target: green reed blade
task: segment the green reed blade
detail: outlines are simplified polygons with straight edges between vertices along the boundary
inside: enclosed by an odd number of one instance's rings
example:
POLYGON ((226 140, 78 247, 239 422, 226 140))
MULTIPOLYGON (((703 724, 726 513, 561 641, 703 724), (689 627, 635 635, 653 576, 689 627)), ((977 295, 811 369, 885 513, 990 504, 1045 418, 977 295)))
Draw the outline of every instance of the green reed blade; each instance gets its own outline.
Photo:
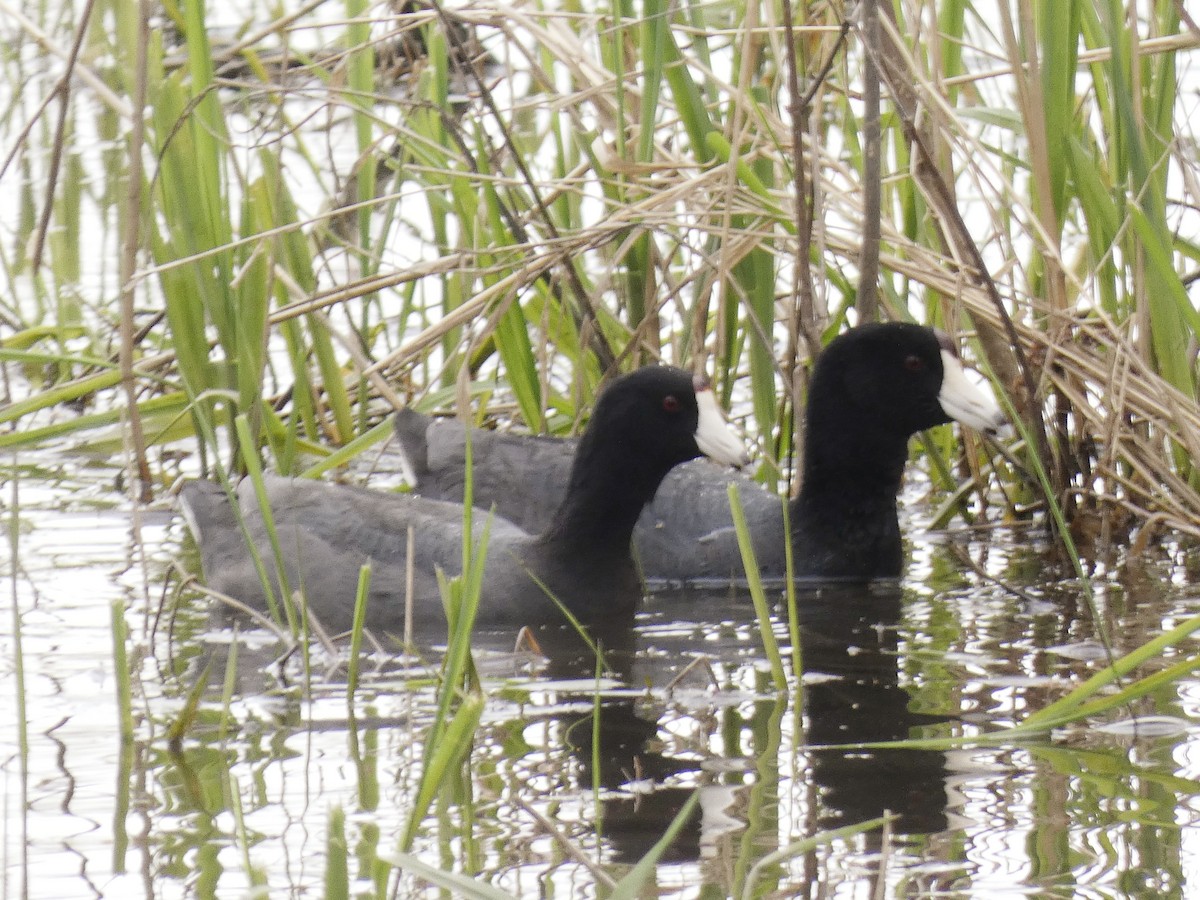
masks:
POLYGON ((412 873, 419 878, 448 892, 450 896, 464 900, 515 900, 514 896, 483 882, 466 875, 437 868, 419 857, 405 852, 379 853, 379 859, 398 868, 412 873))
POLYGON ((686 801, 672 820, 663 834, 653 846, 617 884, 608 896, 608 900, 635 900, 642 897, 653 881, 659 862, 692 816, 700 798, 699 791, 695 791, 686 801))
POLYGON ((752 540, 743 509, 737 483, 730 483, 727 490, 731 512, 751 596, 755 610, 764 651, 771 670, 775 690, 783 691, 787 690, 787 678, 777 640, 772 627, 771 613, 763 585, 753 546, 752 540))

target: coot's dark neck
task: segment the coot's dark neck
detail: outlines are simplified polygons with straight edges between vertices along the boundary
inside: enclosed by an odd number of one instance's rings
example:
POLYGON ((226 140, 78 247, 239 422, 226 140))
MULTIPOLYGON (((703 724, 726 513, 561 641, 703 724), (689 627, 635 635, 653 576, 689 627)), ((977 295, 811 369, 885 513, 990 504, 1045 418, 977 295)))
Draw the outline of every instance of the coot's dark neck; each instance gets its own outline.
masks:
POLYGON ((557 510, 548 529, 538 538, 542 542, 568 546, 576 552, 622 556, 629 556, 632 532, 644 506, 651 500, 669 469, 642 459, 631 459, 612 446, 611 436, 604 442, 592 440, 585 434, 576 454, 563 502, 557 510))
POLYGON ((801 490, 790 511, 797 575, 862 580, 881 577, 897 577, 901 572, 902 552, 896 504, 908 452, 908 437, 867 422, 856 422, 848 428, 847 415, 825 416, 821 407, 810 407, 806 431, 804 469, 801 490))

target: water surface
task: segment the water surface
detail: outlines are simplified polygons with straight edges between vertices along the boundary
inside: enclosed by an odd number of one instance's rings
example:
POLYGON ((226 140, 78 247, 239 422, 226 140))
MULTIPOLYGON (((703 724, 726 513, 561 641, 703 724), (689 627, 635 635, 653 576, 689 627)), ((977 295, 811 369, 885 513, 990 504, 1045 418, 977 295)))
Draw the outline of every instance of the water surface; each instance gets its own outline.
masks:
MULTIPOLYGON (((783 694, 772 688, 751 602, 734 589, 662 591, 650 597, 636 628, 602 635, 611 670, 598 685, 591 654, 554 632, 537 635, 543 655, 513 648, 513 634, 481 634, 475 644, 488 698, 466 772, 421 825, 414 852, 432 866, 470 873, 516 896, 592 897, 605 877, 619 877, 653 846, 693 793, 700 804, 656 869, 657 891, 668 897, 723 896, 740 889, 762 860, 810 835, 891 813, 890 825, 756 868, 753 895, 868 897, 882 878, 886 896, 1184 896, 1199 878, 1195 823, 1200 759, 1194 724, 1200 681, 1167 684, 1137 705, 1143 728, 1106 727, 1130 719, 1129 709, 1033 738, 924 749, 846 749, 840 745, 915 737, 977 737, 1002 730, 1051 702, 1103 664, 1102 651, 1079 585, 1059 572, 1032 534, 926 535, 913 515, 910 575, 897 588, 830 590, 802 597, 802 678, 783 694), (954 549, 1025 593, 1019 596, 966 569, 954 549)), ((352 890, 388 885, 404 897, 433 890, 377 861, 395 851, 413 804, 435 702, 436 649, 414 656, 373 653, 354 703, 347 702, 344 663, 313 647, 307 674, 299 653, 279 663, 279 646, 264 632, 236 632, 171 571, 187 551, 180 524, 165 509, 131 513, 111 469, 50 461, 17 481, 17 570, 2 631, 6 894, 45 897, 239 897, 257 883, 274 896, 322 894, 333 809, 343 810, 352 890), (132 743, 121 742, 112 619, 113 603, 123 608, 135 728, 132 743), (176 748, 167 733, 209 664, 200 711, 176 748), (29 753, 23 767, 16 728, 23 700, 29 753), (18 619, 24 684, 17 680, 18 619)), ((1119 654, 1197 612, 1183 554, 1097 573, 1098 610, 1119 654)), ((788 629, 781 616, 773 628, 790 656, 788 629)), ((917 512, 930 504, 914 489, 907 504, 917 512)))

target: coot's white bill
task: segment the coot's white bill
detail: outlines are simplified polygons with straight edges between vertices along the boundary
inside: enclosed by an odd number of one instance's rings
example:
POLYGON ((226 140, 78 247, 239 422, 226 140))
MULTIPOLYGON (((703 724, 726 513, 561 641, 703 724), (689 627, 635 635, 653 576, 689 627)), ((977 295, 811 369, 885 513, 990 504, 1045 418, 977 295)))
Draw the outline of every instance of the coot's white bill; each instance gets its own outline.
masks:
POLYGON ((695 437, 698 447, 707 457, 724 465, 740 468, 749 463, 749 456, 743 443, 729 426, 707 380, 697 377, 695 381, 696 395, 699 415, 695 437))
POLYGON ((943 348, 941 355, 943 366, 943 378, 938 400, 946 415, 959 422, 982 432, 994 434, 1007 424, 1006 416, 992 394, 974 384, 968 379, 958 358, 943 348))

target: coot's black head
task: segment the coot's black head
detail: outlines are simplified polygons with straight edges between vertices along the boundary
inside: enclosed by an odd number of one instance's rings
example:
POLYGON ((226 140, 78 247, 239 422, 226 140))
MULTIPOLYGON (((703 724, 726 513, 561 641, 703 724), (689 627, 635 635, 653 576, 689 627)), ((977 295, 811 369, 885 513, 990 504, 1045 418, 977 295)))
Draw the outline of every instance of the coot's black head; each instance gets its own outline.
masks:
POLYGON ((560 556, 567 552, 577 568, 586 556, 600 568, 627 564, 632 582, 637 581, 629 549, 633 528, 644 506, 652 500, 663 479, 674 466, 703 454, 728 465, 745 463, 744 448, 727 426, 706 382, 676 368, 647 366, 612 382, 601 394, 573 460, 567 492, 541 542, 560 556))
POLYGON ((859 326, 836 337, 817 360, 809 393, 808 419, 810 427, 861 429, 905 439, 921 430, 956 420, 980 430, 991 431, 1003 425, 1003 414, 992 396, 966 379, 953 344, 946 336, 930 328, 908 323, 878 323, 859 326))
POLYGON ((601 393, 579 450, 587 456, 598 451, 618 458, 633 471, 652 473, 660 477, 677 464, 705 454, 726 465, 743 465, 746 461, 744 448, 726 425, 706 379, 673 367, 651 365, 615 380, 601 393))

